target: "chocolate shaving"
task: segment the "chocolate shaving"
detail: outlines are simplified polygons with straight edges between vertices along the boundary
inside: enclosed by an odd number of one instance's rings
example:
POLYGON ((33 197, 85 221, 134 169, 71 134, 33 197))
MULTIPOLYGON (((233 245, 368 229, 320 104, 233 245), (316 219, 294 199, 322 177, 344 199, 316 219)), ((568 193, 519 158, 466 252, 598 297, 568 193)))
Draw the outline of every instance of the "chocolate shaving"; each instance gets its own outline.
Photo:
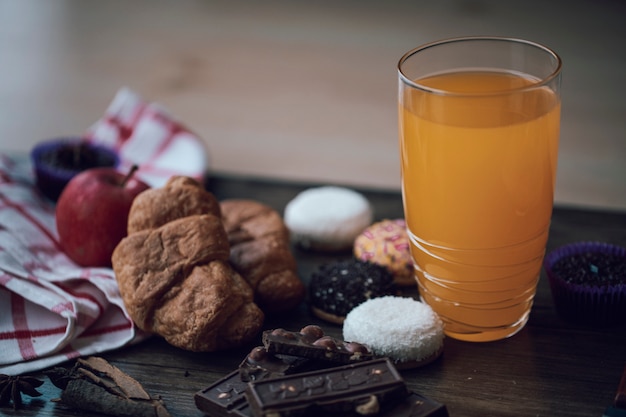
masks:
POLYGON ((46 373, 54 385, 63 390, 59 402, 81 411, 97 412, 116 417, 169 417, 170 415, 161 399, 150 396, 138 382, 102 358, 92 357, 85 359, 78 359, 72 369, 54 368, 46 373))

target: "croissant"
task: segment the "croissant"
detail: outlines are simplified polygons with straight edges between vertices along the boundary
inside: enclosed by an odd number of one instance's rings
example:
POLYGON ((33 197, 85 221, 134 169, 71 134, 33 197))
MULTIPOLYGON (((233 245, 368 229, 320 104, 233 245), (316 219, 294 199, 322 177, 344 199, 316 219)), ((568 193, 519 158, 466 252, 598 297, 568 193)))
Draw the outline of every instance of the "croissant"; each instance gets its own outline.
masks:
POLYGON ((220 206, 214 195, 204 189, 200 183, 191 177, 181 176, 172 176, 163 188, 153 188, 141 193, 133 202, 129 216, 127 231, 128 235, 141 230, 155 228, 176 219, 198 214, 212 214, 217 217, 221 217, 220 206))
POLYGON ((220 214, 220 207, 213 195, 204 190, 198 182, 188 177, 173 177, 164 187, 145 191, 136 197, 129 214, 128 236, 119 243, 112 256, 112 263, 122 298, 130 316, 140 329, 160 335, 174 346, 193 351, 212 351, 241 346, 250 341, 260 332, 264 319, 264 313, 255 302, 252 288, 229 263, 230 247, 220 214))
POLYGON ((257 303, 265 313, 271 314, 290 310, 296 307, 305 297, 306 288, 298 276, 296 262, 290 250, 289 232, 282 218, 274 209, 257 201, 237 199, 231 199, 220 202, 223 221, 231 248, 229 260, 231 264, 247 281, 253 289, 257 303))

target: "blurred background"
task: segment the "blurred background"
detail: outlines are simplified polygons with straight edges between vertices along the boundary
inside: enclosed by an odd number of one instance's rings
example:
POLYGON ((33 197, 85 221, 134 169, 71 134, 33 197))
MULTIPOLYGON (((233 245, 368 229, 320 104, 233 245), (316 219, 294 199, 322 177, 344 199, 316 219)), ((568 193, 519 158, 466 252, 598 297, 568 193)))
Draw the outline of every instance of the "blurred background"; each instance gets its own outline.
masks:
POLYGON ((520 37, 542 43, 556 50, 564 60, 562 123, 556 201, 560 205, 626 210, 626 4, 621 0, 526 0, 348 1, 136 0, 0 0, 0 152, 27 154, 36 142, 52 137, 81 134, 100 117, 118 90, 126 85, 147 100, 159 102, 207 143, 212 171, 269 178, 323 182, 378 189, 400 190, 397 136, 396 63, 405 52, 421 44, 442 38, 467 35, 491 35, 520 37))

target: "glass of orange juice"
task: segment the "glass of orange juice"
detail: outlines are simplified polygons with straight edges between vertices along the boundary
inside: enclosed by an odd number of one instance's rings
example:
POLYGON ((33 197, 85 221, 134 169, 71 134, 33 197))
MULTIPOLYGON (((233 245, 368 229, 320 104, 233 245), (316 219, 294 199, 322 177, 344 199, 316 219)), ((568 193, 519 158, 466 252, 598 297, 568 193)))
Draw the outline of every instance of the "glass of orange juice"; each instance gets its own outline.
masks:
POLYGON ((561 58, 546 46, 525 40, 494 37, 463 37, 434 42, 409 51, 399 60, 399 139, 401 162, 403 203, 420 297, 442 317, 447 336, 466 341, 491 341, 511 336, 523 328, 528 319, 540 273, 551 217, 556 176, 561 104, 560 96, 561 58))

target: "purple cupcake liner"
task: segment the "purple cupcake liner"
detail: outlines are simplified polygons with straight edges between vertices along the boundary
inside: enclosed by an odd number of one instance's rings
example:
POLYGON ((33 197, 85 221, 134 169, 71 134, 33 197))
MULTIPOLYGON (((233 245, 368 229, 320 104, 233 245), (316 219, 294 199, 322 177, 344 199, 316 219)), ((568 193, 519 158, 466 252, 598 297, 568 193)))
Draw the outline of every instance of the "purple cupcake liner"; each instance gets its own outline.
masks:
POLYGON ((42 193, 51 200, 56 201, 67 184, 72 178, 84 169, 69 169, 50 165, 44 161, 44 155, 55 150, 64 145, 84 143, 91 149, 98 153, 98 159, 94 167, 116 167, 119 163, 119 157, 115 151, 105 146, 87 142, 83 139, 78 137, 68 137, 48 140, 40 143, 33 148, 31 152, 31 157, 36 184, 42 193))
POLYGON ((623 257, 626 263, 626 248, 619 246, 601 242, 577 242, 560 247, 549 253, 544 260, 544 268, 548 277, 554 304, 559 315, 564 319, 571 322, 590 325, 611 326, 626 323, 626 284, 622 283, 601 286, 590 284, 584 284, 567 282, 565 277, 559 275, 552 269, 558 261, 571 256, 589 252, 623 257))

